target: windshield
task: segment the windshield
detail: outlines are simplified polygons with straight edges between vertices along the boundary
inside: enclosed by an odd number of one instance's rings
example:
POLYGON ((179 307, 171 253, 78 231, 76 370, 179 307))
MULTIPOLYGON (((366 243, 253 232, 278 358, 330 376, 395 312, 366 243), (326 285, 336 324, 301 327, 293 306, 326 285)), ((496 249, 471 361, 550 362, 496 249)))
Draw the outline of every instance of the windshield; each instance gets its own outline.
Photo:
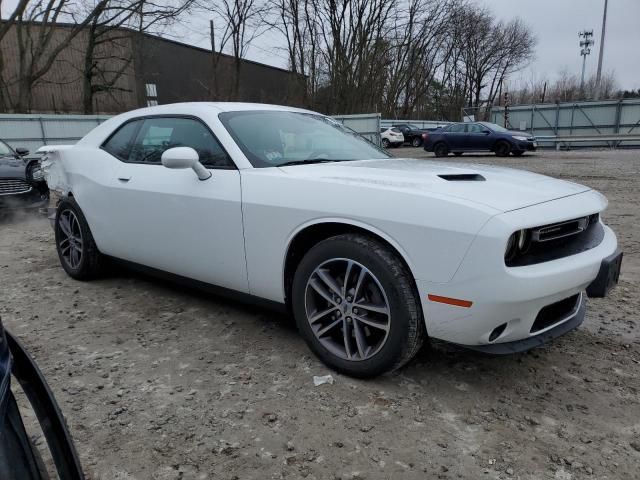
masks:
POLYGON ((491 130, 497 132, 508 132, 509 130, 498 125, 493 123, 487 122, 478 122, 481 124, 485 126, 491 130))
POLYGON ((299 112, 258 110, 252 111, 224 112, 219 115, 220 120, 254 167, 262 168, 294 163, 314 163, 324 161, 341 161, 390 158, 389 155, 356 133, 330 118, 319 115, 299 112))
POLYGON ((0 156, 13 156, 13 152, 9 146, 4 143, 5 142, 0 141, 0 156))

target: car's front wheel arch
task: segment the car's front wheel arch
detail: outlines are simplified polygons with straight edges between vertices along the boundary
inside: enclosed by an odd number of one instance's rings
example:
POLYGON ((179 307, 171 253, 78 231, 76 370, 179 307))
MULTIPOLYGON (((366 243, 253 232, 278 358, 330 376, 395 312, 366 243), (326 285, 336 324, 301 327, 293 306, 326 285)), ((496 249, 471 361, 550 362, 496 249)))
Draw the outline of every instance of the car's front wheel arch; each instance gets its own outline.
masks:
MULTIPOLYGON (((322 241, 335 236, 345 234, 361 234, 376 240, 391 250, 399 259, 408 272, 413 272, 408 256, 399 245, 385 234, 370 226, 343 222, 332 220, 305 225, 297 230, 289 241, 284 260, 283 273, 283 284, 287 309, 291 312, 291 294, 294 276, 298 266, 302 259, 309 250, 322 241)), ((414 280, 413 285, 415 293, 419 299, 417 287, 414 280)))

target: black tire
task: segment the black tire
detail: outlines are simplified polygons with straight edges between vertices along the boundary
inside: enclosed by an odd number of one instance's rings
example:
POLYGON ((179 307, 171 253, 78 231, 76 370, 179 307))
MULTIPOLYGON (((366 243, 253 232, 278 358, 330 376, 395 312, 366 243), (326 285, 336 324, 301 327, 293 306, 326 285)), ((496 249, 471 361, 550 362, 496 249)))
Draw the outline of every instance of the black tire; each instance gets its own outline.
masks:
POLYGON ((411 141, 411 145, 416 148, 421 146, 422 144, 422 139, 419 137, 414 137, 411 141))
POLYGON ((459 157, 460 156, 464 155, 463 154, 463 152, 454 152, 454 155, 459 157))
MULTIPOLYGON (((292 307, 298 328, 309 347, 326 365, 342 373, 359 378, 372 377, 398 369, 405 364, 418 352, 424 341, 426 333, 421 307, 412 276, 396 253, 376 239, 360 234, 345 234, 332 237, 317 244, 304 256, 295 273, 292 291, 292 307), (377 278, 387 300, 390 313, 388 333, 378 351, 368 358, 352 360, 339 357, 324 346, 316 336, 308 320, 306 304, 307 284, 317 267, 335 259, 347 259, 355 261, 364 266, 377 278)), ((338 326, 338 335, 344 335, 344 327, 338 326)))
POLYGON ((85 217, 77 203, 73 197, 69 197, 62 200, 58 206, 54 225, 56 246, 60 262, 63 268, 68 275, 77 280, 88 280, 98 277, 102 270, 103 258, 96 245, 85 217), (65 247, 69 243, 64 241, 67 236, 61 223, 63 222, 62 218, 67 216, 70 211, 77 220, 77 228, 74 230, 81 235, 81 255, 77 265, 72 265, 73 262, 65 256, 66 252, 65 247), (65 243, 62 247, 60 243, 65 243))
POLYGON ((438 143, 434 146, 433 151, 436 157, 444 157, 448 156, 449 152, 449 150, 446 144, 442 142, 441 142, 439 143, 438 143))
POLYGON ((523 155, 526 152, 522 151, 514 151, 512 152, 511 152, 513 156, 519 157, 523 155))
POLYGON ((386 149, 390 147, 390 141, 388 139, 384 138, 383 137, 381 144, 382 142, 382 147, 386 149))
POLYGON ((498 141, 495 146, 494 149, 496 156, 501 157, 505 157, 509 155, 511 151, 511 146, 509 142, 505 141, 498 141))

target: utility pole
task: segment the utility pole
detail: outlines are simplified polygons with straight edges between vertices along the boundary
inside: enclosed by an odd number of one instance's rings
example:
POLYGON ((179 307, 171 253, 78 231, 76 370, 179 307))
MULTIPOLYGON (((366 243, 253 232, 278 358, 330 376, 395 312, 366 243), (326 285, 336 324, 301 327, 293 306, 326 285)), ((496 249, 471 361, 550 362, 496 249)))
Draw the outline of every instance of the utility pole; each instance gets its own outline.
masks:
POLYGON ((593 38, 593 30, 589 31, 585 30, 578 33, 579 37, 584 39, 580 41, 581 52, 580 54, 583 58, 582 72, 581 77, 580 92, 584 95, 584 82, 586 62, 586 58, 591 52, 590 48, 594 43, 593 38))
POLYGON ((606 25, 607 14, 608 4, 608 0, 605 0, 604 7, 602 27, 600 42, 599 56, 598 63, 596 83, 596 99, 600 98, 601 88, 601 80, 603 57, 604 45, 605 41, 606 25))
POLYGON ((505 91, 504 96, 504 103, 505 101, 504 110, 504 128, 508 128, 509 122, 509 105, 510 107, 509 98, 509 93, 505 91))

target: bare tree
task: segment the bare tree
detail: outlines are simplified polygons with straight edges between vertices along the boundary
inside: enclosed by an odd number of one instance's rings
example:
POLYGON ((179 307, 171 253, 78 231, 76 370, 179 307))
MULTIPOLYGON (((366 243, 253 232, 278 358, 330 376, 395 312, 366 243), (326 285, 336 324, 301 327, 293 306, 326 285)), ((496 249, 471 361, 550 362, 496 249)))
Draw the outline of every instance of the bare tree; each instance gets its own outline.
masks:
POLYGON ((91 21, 96 14, 108 0, 99 0, 88 11, 85 16, 66 29, 59 29, 58 25, 63 18, 75 18, 72 10, 74 3, 70 0, 33 0, 28 2, 20 2, 10 19, 4 26, 7 30, 6 35, 13 28, 15 33, 18 50, 18 63, 14 79, 5 77, 6 67, 0 71, 5 102, 9 104, 13 111, 26 112, 30 110, 32 89, 49 71, 59 55, 91 21), (15 87, 16 95, 7 95, 8 89, 15 87))
MULTIPOLYGON (((249 47, 255 39, 264 33, 269 27, 266 17, 267 13, 267 5, 265 0, 218 0, 212 3, 202 0, 198 2, 198 8, 214 15, 213 26, 222 24, 218 37, 219 53, 229 46, 233 57, 233 74, 232 91, 226 96, 230 99, 237 100, 241 98, 240 83, 242 60, 245 56, 249 47)), ((218 74, 217 68, 214 75, 218 74)), ((218 67, 216 62, 214 66, 218 67)))
MULTIPOLYGON (((580 88, 580 79, 577 73, 571 73, 564 69, 552 83, 546 80, 527 80, 513 83, 508 86, 513 103, 522 104, 541 103, 545 83, 547 86, 545 100, 549 102, 568 102, 588 100, 596 98, 597 88, 597 78, 595 74, 587 78, 583 89, 580 88)), ((621 93, 618 89, 614 72, 610 71, 604 73, 601 78, 600 93, 600 99, 612 99, 621 97, 621 93)))
POLYGON ((149 0, 107 0, 95 13, 87 28, 87 38, 83 53, 84 59, 81 72, 83 80, 83 109, 85 114, 94 113, 94 100, 98 94, 112 95, 119 91, 128 91, 127 87, 122 85, 120 80, 130 71, 133 60, 133 50, 130 45, 135 39, 135 34, 141 34, 170 26, 190 5, 192 0, 181 0, 177 2, 156 2, 149 0))

